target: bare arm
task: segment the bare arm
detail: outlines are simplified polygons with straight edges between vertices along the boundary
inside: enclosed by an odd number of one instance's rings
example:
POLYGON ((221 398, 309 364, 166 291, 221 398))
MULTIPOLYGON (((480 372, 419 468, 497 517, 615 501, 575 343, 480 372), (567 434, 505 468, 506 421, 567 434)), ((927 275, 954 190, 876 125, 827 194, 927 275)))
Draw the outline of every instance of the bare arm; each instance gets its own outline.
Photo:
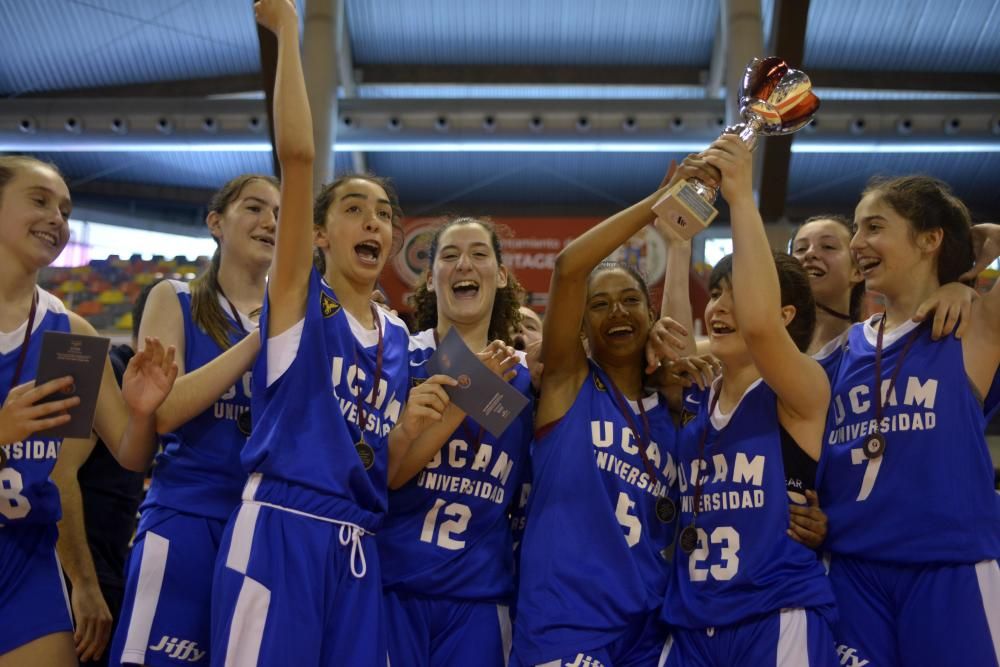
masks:
MULTIPOLYGON (((998 279, 989 292, 978 299, 972 306, 969 326, 965 335, 962 339, 964 363, 968 375, 982 396, 987 394, 1000 363, 1000 282, 998 279)), ((1000 224, 981 224, 974 227, 974 236, 977 252, 977 267, 989 265, 1000 253, 1000 224)))
POLYGON ((388 440, 389 458, 387 478, 391 488, 399 488, 423 467, 456 429, 464 414, 452 405, 444 386, 457 386, 457 380, 445 375, 434 375, 411 390, 398 424, 390 432, 388 440), (418 451, 411 455, 414 446, 418 451))
POLYGON ((586 304, 587 279, 591 271, 613 251, 641 229, 653 221, 652 205, 663 192, 658 191, 643 200, 605 220, 575 239, 561 251, 557 258, 550 285, 548 307, 544 323, 541 359, 544 366, 541 394, 536 420, 539 425, 547 424, 563 416, 570 407, 587 373, 587 360, 579 334, 586 304))
POLYGON ((313 245, 312 221, 313 213, 313 165, 315 154, 311 114, 303 74, 299 49, 299 26, 294 3, 289 0, 260 0, 255 7, 258 22, 277 36, 278 52, 274 97, 274 111, 275 148, 282 171, 279 216, 275 251, 268 282, 269 308, 268 336, 274 337, 284 332, 304 317, 312 261, 313 245))
POLYGON ((777 393, 782 424, 813 459, 819 458, 823 427, 830 398, 829 382, 821 366, 814 360, 800 351, 787 331, 786 320, 794 316, 794 308, 782 307, 777 269, 752 192, 752 160, 750 152, 736 135, 723 135, 706 153, 706 160, 722 172, 722 190, 730 206, 734 247, 732 289, 737 326, 763 379, 777 393))
POLYGON ((52 473, 52 480, 59 489, 62 509, 62 517, 58 524, 57 552, 63 569, 72 584, 71 605, 76 626, 74 637, 78 656, 82 660, 97 658, 103 653, 110 636, 112 616, 101 591, 86 535, 82 497, 78 476, 78 472, 95 447, 96 436, 86 439, 64 439, 52 473))

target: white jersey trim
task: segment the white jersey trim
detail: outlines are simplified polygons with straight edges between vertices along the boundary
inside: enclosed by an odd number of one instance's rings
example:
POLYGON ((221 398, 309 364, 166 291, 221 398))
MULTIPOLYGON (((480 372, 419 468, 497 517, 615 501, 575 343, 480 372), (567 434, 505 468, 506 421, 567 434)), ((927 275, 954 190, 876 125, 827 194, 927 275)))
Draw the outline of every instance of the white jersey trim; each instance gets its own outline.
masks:
POLYGON ((270 387, 281 378, 295 360, 300 344, 305 321, 304 317, 287 330, 267 340, 267 386, 270 387))
MULTIPOLYGON (((38 331, 47 313, 52 312, 56 314, 65 314, 67 311, 63 303, 54 295, 37 286, 35 287, 38 300, 35 317, 32 328, 32 334, 38 331)), ((7 354, 19 348, 24 340, 25 330, 27 326, 27 312, 25 318, 17 328, 9 332, 0 332, 0 353, 7 354)))
POLYGON ((243 583, 237 599, 231 622, 224 663, 225 667, 243 667, 259 664, 260 650, 265 632, 266 620, 270 603, 270 590, 262 584, 248 576, 244 576, 243 583))
POLYGON ((1000 664, 1000 561, 991 560, 976 563, 975 569, 988 627, 990 632, 997 663, 1000 664))
MULTIPOLYGON (((897 327, 891 331, 885 333, 883 337, 883 350, 894 344, 898 340, 921 324, 908 319, 908 321, 897 327)), ((874 348, 877 344, 877 326, 883 315, 882 313, 876 313, 862 324, 866 341, 874 348)))
MULTIPOLYGON (((759 378, 748 386, 738 401, 728 413, 723 412, 720 405, 716 402, 714 411, 710 416, 712 426, 717 430, 721 430, 726 427, 746 396, 756 388, 764 379, 759 378)), ((712 406, 712 400, 716 392, 721 387, 722 379, 721 377, 713 382, 708 398, 708 405, 712 406)))
POLYGON ((839 349, 845 346, 847 343, 850 331, 850 327, 843 332, 823 345, 817 352, 811 355, 814 360, 821 361, 827 358, 839 349))

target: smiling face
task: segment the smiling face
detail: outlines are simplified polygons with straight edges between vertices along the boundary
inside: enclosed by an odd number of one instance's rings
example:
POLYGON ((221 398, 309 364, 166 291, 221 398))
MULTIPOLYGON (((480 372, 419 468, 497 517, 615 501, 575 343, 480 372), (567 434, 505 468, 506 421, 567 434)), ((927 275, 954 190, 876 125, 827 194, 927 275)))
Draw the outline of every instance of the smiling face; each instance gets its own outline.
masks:
POLYGON ((331 204, 326 213, 324 226, 315 228, 315 243, 325 255, 328 276, 331 272, 341 275, 350 283, 356 285, 368 295, 373 288, 392 248, 392 225, 394 212, 386 191, 378 184, 359 178, 353 178, 338 185, 333 193, 331 204))
POLYGON ((0 193, 0 246, 29 271, 36 271, 52 263, 63 250, 69 239, 68 220, 72 206, 68 189, 62 178, 51 168, 42 164, 26 163, 17 167, 13 176, 0 193))
POLYGON ((813 293, 818 301, 833 306, 846 298, 850 299, 850 292, 853 286, 862 281, 861 272, 854 263, 849 248, 852 233, 840 222, 830 219, 818 219, 805 224, 798 230, 792 245, 792 254, 802 265, 808 274, 813 293))
POLYGON ((598 361, 610 357, 630 357, 641 358, 654 317, 643 288, 633 275, 621 268, 609 268, 592 275, 589 281, 587 303, 583 321, 584 330, 591 352, 598 361))
POLYGON ((211 212, 206 221, 213 235, 220 243, 223 261, 233 261, 246 265, 269 266, 273 257, 279 200, 279 191, 272 184, 260 179, 254 179, 247 182, 221 212, 211 212))
POLYGON ((851 252, 864 278, 867 289, 893 297, 906 292, 908 286, 930 279, 936 282, 936 271, 934 257, 936 246, 932 233, 915 233, 910 221, 895 211, 875 190, 864 196, 855 210, 855 223, 856 231, 850 243, 851 252))
POLYGON ((539 315, 531 308, 527 306, 521 306, 519 309, 521 316, 520 328, 515 339, 515 347, 517 347, 517 339, 520 339, 521 349, 525 349, 529 346, 534 344, 542 340, 543 324, 539 315))
POLYGON ((448 323, 475 324, 490 320, 496 298, 497 289, 505 287, 508 279, 506 268, 498 264, 490 232, 480 224, 472 222, 452 225, 440 233, 431 271, 428 276, 427 289, 435 293, 439 324, 448 323))

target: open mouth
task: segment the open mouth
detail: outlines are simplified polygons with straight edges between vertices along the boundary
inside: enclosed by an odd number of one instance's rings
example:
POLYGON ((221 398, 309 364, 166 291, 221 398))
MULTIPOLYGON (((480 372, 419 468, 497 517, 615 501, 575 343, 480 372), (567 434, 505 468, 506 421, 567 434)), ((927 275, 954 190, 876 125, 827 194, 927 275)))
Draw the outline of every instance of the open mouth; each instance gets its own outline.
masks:
POLYGON ((876 258, 866 257, 859 257, 857 261, 858 266, 863 275, 867 275, 881 264, 881 260, 876 258))
POLYGON ((807 274, 811 278, 818 278, 826 275, 826 271, 822 268, 816 265, 813 265, 805 265, 804 268, 807 274))
POLYGON ((275 244, 274 237, 272 236, 254 236, 250 238, 254 239, 253 240, 273 248, 275 244))
POLYGON ((381 245, 374 241, 363 241, 354 247, 356 254, 363 263, 377 266, 381 251, 381 245))
POLYGON ((59 243, 59 239, 54 233, 42 231, 32 231, 31 234, 35 237, 41 240, 52 247, 57 247, 59 243))
POLYGON ((727 335, 735 332, 735 328, 725 323, 718 321, 713 321, 711 324, 711 331, 712 335, 717 336, 727 335))
POLYGON ((479 285, 477 282, 470 280, 465 280, 454 283, 452 286, 452 290, 457 299, 473 299, 478 295, 479 289, 479 285))
POLYGON ((634 332, 634 328, 629 325, 617 325, 611 327, 606 330, 605 334, 608 338, 615 339, 622 339, 631 336, 634 332))

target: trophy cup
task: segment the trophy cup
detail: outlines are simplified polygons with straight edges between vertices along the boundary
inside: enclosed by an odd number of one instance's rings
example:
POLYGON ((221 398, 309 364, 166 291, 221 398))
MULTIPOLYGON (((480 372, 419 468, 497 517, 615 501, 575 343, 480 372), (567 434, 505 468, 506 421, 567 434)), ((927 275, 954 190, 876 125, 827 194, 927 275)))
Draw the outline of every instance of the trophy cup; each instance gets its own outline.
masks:
MULTIPOLYGON (((818 110, 820 101, 812 92, 810 80, 804 72, 790 68, 782 59, 776 57, 755 58, 747 65, 739 92, 741 123, 725 128, 724 133, 736 133, 751 151, 756 147, 758 137, 790 134, 804 127, 818 110)), ((717 190, 695 179, 677 181, 652 207, 657 216, 665 220, 677 235, 684 239, 690 239, 709 225, 719 213, 713 205, 717 195, 717 190)))

